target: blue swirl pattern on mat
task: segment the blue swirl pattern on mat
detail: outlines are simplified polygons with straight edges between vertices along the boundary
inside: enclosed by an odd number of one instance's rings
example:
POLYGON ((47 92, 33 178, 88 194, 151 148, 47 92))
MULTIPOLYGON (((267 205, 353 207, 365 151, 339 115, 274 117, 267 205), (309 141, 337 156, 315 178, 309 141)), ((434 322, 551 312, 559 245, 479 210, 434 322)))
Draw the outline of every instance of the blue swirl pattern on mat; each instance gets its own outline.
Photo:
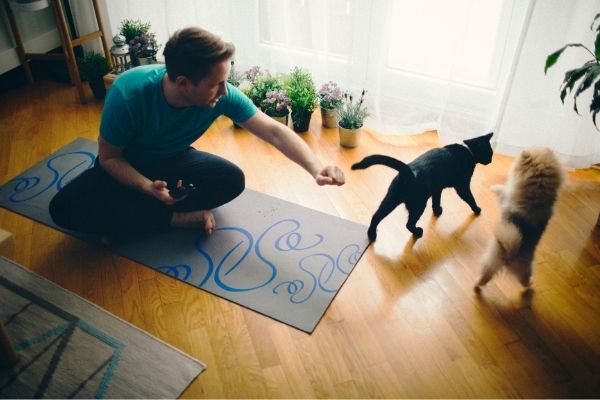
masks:
POLYGON ((199 254, 205 262, 206 271, 199 283, 190 281, 192 266, 184 264, 165 265, 158 268, 162 272, 201 287, 205 286, 208 282, 213 282, 221 289, 228 292, 244 292, 257 290, 271 285, 270 290, 274 296, 285 292, 290 303, 297 304, 306 302, 318 290, 334 294, 339 287, 339 275, 347 276, 360 256, 360 247, 356 244, 346 245, 338 254, 332 255, 316 251, 317 247, 325 241, 323 234, 317 234, 305 240, 301 232, 301 223, 295 219, 283 219, 272 224, 259 234, 256 240, 250 232, 241 227, 222 227, 215 230, 215 235, 220 231, 234 232, 240 235, 240 240, 235 240, 221 257, 212 254, 202 246, 200 239, 196 240, 195 246, 199 254), (289 268, 289 266, 278 266, 265 255, 268 249, 283 252, 296 252, 302 255, 296 267, 299 278, 275 283, 279 268, 289 268), (263 270, 259 280, 250 285, 242 286, 228 282, 227 277, 242 269, 245 261, 252 253, 262 262, 263 270), (275 233, 276 228, 282 229, 283 233, 275 233), (274 237, 268 238, 272 232, 274 237))
POLYGON ((55 186, 57 191, 61 189, 72 179, 93 166, 96 158, 96 154, 86 151, 76 151, 57 155, 51 158, 46 163, 46 167, 52 172, 52 177, 45 187, 37 188, 41 181, 41 178, 36 176, 32 177, 24 177, 16 178, 10 182, 16 182, 13 193, 9 198, 9 202, 18 203, 30 200, 38 196, 55 186), (59 160, 71 156, 76 156, 75 160, 83 158, 61 175, 60 171, 53 165, 59 160))

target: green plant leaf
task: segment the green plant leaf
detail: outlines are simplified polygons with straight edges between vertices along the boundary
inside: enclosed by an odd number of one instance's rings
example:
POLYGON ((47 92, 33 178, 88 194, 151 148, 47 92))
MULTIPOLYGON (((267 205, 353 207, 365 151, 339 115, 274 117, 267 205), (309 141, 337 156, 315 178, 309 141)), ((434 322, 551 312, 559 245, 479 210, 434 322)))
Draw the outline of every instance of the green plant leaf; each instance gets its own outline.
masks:
POLYGON ((581 84, 576 91, 574 96, 575 98, 584 91, 587 90, 600 74, 600 65, 594 65, 589 67, 581 84))
POLYGON ((594 91, 592 101, 590 105, 590 112, 592 112, 592 120, 597 130, 598 128, 596 121, 596 116, 600 111, 600 81, 597 81, 594 86, 594 91))
MULTIPOLYGON (((594 19, 590 27, 590 30, 593 30, 593 27, 597 19, 600 18, 600 13, 598 13, 594 18, 594 19)), ((596 29, 596 30, 600 31, 600 24, 596 29)))
POLYGON ((560 49, 549 55, 548 56, 546 60, 544 72, 546 74, 548 69, 554 65, 564 50, 565 50, 569 47, 586 47, 581 44, 577 43, 572 43, 566 45, 560 49))
POLYGON ((561 93, 560 98, 564 105, 564 100, 567 94, 571 92, 576 82, 585 75, 588 70, 591 66, 591 63, 586 63, 582 67, 567 71, 560 89, 561 93))

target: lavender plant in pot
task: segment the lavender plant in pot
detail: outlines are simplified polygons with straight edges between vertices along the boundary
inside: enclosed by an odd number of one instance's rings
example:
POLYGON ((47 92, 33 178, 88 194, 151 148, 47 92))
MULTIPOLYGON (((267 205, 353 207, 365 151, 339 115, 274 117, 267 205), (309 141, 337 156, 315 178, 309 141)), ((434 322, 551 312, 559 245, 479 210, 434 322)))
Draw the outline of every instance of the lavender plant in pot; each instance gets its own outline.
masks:
POLYGON ((357 101, 350 93, 344 93, 343 99, 337 109, 339 117, 338 128, 340 140, 340 144, 344 147, 355 147, 359 145, 360 141, 361 131, 365 118, 369 116, 368 110, 364 101, 366 90, 363 89, 360 97, 357 101))
MULTIPOLYGON (((239 72, 235 66, 235 61, 231 59, 231 67, 230 72, 226 81, 237 88, 240 88, 240 86, 243 80, 244 80, 245 74, 239 72)), ((241 127, 234 122, 233 123, 233 127, 235 128, 239 128, 241 127)))

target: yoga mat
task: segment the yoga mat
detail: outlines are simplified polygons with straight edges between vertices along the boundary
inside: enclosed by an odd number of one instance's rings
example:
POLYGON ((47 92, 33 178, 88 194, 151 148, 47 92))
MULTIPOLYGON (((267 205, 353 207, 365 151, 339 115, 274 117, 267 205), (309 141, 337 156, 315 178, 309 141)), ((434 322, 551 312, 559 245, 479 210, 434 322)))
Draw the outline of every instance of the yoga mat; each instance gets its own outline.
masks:
POLYGON ((89 302, 5 258, 0 256, 0 318, 6 329, 19 357, 18 363, 10 368, 0 369, 0 398, 177 398, 198 374, 206 368, 203 364, 89 302))
MULTIPOLYGON (((175 229, 131 242, 110 247, 116 253, 258 312, 307 332, 312 332, 369 244, 365 226, 251 190, 247 188, 239 197, 214 211, 218 229, 208 238, 193 230, 175 229)), ((0 187, 0 206, 79 237, 97 242, 96 238, 58 228, 52 221, 48 212, 48 204, 53 195, 71 179, 92 166, 97 152, 97 142, 79 138, 0 187)))

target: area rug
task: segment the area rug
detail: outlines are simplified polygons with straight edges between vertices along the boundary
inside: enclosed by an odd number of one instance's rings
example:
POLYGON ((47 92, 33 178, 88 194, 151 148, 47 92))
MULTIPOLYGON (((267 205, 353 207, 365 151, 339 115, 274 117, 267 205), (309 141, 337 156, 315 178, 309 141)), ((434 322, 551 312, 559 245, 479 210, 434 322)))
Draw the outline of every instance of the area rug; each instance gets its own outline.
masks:
MULTIPOLYGON (((304 331, 312 332, 369 244, 366 226, 273 197, 247 188, 237 199, 213 211, 219 226, 208 239, 194 230, 173 230, 111 248, 116 253, 304 331)), ((93 165, 97 150, 97 143, 84 139, 77 139, 49 157, 0 187, 0 206, 66 232, 53 223, 48 212, 49 201, 68 181, 93 165)), ((69 232, 84 239, 98 240, 92 237, 69 232)))
POLYGON ((130 324, 103 310, 84 299, 25 269, 4 257, 0 257, 0 318, 15 346, 19 359, 14 367, 0 369, 0 398, 177 398, 205 368, 203 364, 130 324))

